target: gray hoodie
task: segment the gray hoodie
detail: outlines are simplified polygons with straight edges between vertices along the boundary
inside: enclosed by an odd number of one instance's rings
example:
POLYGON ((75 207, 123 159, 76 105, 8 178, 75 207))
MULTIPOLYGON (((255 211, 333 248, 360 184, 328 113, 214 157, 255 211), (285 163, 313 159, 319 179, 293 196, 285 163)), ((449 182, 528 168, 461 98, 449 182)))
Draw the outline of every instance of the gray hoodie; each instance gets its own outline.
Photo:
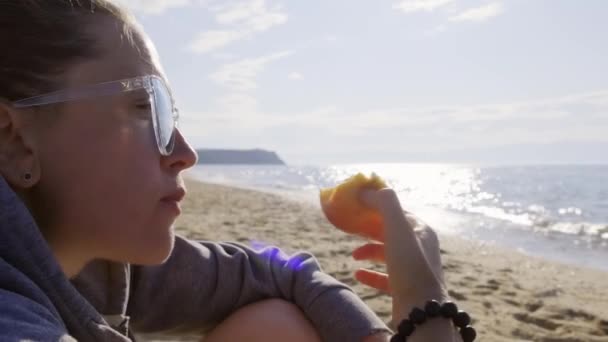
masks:
POLYGON ((325 341, 359 341, 364 337, 380 331, 389 331, 383 322, 347 287, 321 271, 318 263, 311 254, 301 253, 288 257, 276 248, 255 251, 240 244, 193 241, 177 236, 174 250, 168 261, 160 266, 139 266, 98 260, 91 263, 74 279, 70 280, 63 273, 28 210, 0 176, 0 341, 132 341, 132 330, 143 333, 168 331, 203 332, 210 329, 240 307, 265 298, 281 298, 296 304, 312 322, 325 341))

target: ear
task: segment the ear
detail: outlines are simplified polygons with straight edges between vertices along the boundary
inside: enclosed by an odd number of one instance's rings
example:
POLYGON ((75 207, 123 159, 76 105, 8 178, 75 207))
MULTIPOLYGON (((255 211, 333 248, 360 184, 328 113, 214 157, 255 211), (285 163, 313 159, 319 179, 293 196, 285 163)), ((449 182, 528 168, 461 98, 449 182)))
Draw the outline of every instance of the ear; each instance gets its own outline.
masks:
POLYGON ((40 170, 38 160, 36 156, 32 127, 31 125, 26 125, 26 116, 31 113, 21 112, 4 102, 0 101, 0 173, 13 187, 23 189, 31 188, 40 180, 40 170))

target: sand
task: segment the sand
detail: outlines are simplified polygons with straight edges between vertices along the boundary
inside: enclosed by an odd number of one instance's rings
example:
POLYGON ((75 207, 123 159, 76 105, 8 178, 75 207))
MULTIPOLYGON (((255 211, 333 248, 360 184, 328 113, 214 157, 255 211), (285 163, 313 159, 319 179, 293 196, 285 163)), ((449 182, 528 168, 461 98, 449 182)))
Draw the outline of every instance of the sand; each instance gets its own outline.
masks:
MULTIPOLYGON (((555 263, 477 242, 464 240, 454 237, 440 236, 447 284, 452 299, 471 314, 481 341, 604 341, 608 341, 608 272, 555 263)), ((385 321, 390 320, 391 302, 388 296, 357 283, 353 278, 353 271, 368 264, 354 261, 349 253, 362 243, 361 239, 347 235, 334 228, 326 221, 319 208, 311 204, 288 199, 278 195, 187 180, 189 193, 183 205, 183 213, 176 223, 177 233, 190 238, 220 241, 236 241, 247 244, 254 240, 278 246, 288 253, 304 250, 312 252, 318 259, 324 271, 350 286, 385 321)))

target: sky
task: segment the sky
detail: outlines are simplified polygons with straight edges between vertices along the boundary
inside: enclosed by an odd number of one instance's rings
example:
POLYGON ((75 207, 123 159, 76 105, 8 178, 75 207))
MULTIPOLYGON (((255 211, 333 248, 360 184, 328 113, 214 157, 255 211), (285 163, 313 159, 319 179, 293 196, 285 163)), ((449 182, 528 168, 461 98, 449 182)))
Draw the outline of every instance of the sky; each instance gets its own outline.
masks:
POLYGON ((367 162, 513 162, 608 163, 608 1, 598 0, 262 0, 118 0, 132 9, 157 47, 182 114, 180 129, 194 148, 261 148, 275 151, 290 164, 362 163, 367 162))

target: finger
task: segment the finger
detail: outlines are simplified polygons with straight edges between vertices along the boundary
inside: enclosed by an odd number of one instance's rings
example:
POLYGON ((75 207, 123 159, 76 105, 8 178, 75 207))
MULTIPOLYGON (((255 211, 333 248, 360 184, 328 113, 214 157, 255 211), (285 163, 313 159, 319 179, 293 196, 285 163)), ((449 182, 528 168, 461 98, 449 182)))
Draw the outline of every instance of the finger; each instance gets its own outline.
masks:
POLYGON ((430 229, 430 226, 418 216, 406 210, 403 210, 405 216, 408 221, 412 227, 416 230, 421 229, 426 230, 430 229))
POLYGON ((431 282, 435 277, 429 264, 425 256, 415 230, 418 224, 414 218, 403 211, 397 195, 392 189, 382 189, 374 192, 365 191, 361 195, 363 201, 369 202, 369 205, 375 205, 382 216, 384 225, 385 258, 388 272, 391 276, 390 281, 391 286, 402 291, 408 291, 411 284, 410 274, 417 274, 420 279, 429 279, 431 282))
MULTIPOLYGON (((411 216, 407 211, 403 210, 395 191, 389 188, 379 189, 381 190, 364 189, 359 193, 359 197, 364 204, 378 210, 383 218, 384 232, 384 241, 393 246, 399 246, 402 250, 415 252, 420 250, 414 230, 417 224, 416 219, 411 216)), ((386 247, 393 250, 393 248, 386 247)))
POLYGON ((369 207, 374 209, 378 209, 377 192, 377 190, 367 188, 369 189, 362 189, 359 194, 359 198, 363 204, 369 207))
POLYGON ((391 189, 382 189, 375 193, 375 200, 378 206, 378 209, 382 216, 386 232, 385 233, 386 238, 398 239, 398 242, 401 243, 401 247, 408 247, 412 248, 416 247, 416 236, 414 229, 417 225, 417 221, 403 210, 396 193, 391 189))
POLYGON ((377 262, 385 262, 385 251, 384 244, 380 243, 368 243, 355 249, 352 253, 353 258, 356 260, 367 260, 377 262))
POLYGON ((439 279, 442 283, 444 281, 444 277, 443 273, 440 249, 440 244, 437 235, 433 229, 427 225, 425 225, 415 230, 419 238, 419 241, 425 251, 425 256, 430 265, 432 265, 435 274, 439 279))
MULTIPOLYGON (((374 228, 364 229, 363 228, 359 234, 357 234, 364 238, 375 241, 382 242, 384 241, 384 229, 378 229, 373 226, 370 226, 374 228)), ((380 225, 383 227, 383 224, 380 225)))
POLYGON ((403 211, 406 218, 406 219, 413 228, 414 226, 414 230, 417 227, 423 226, 424 224, 420 219, 413 214, 404 210, 405 211, 403 211))
POLYGON ((424 258, 416 233, 414 230, 418 224, 418 220, 402 208, 397 195, 393 189, 387 188, 377 190, 365 189, 360 192, 359 197, 363 203, 378 210, 382 216, 384 225, 385 257, 393 262, 388 262, 390 269, 394 262, 404 263, 400 266, 419 266, 424 258))
POLYGON ((390 289, 388 276, 384 273, 379 272, 365 269, 360 269, 355 272, 355 279, 365 285, 369 286, 387 294, 391 293, 390 289))

